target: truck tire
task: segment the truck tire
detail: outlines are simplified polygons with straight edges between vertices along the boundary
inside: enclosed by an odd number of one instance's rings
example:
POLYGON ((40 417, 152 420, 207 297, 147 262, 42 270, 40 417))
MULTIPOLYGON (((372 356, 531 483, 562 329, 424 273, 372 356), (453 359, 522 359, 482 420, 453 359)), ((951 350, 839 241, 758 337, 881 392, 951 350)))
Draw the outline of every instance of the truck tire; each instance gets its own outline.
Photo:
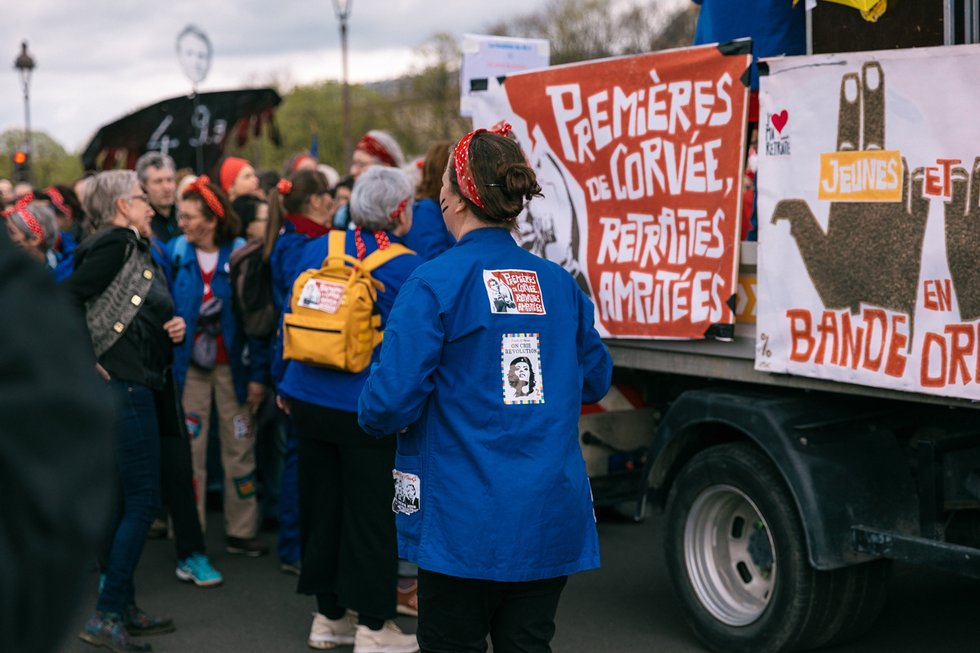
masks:
POLYGON ((845 579, 844 586, 836 603, 835 613, 824 630, 824 635, 816 640, 815 645, 831 647, 859 637, 869 631, 882 610, 886 599, 892 568, 891 560, 877 560, 839 570, 845 579))
POLYGON ((667 500, 664 547, 673 586, 680 597, 692 629, 707 646, 720 653, 786 653, 815 646, 838 613, 834 601, 844 589, 845 570, 817 571, 809 564, 804 532, 791 494, 771 461, 750 443, 736 443, 713 447, 696 455, 681 469, 672 486, 667 500))

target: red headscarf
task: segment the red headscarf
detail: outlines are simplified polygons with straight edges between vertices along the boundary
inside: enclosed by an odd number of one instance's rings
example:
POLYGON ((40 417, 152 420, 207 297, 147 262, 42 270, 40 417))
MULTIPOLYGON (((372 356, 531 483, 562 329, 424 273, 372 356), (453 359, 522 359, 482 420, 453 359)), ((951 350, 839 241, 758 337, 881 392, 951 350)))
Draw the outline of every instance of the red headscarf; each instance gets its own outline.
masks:
POLYGON ((248 161, 244 159, 236 157, 228 157, 222 164, 219 173, 219 184, 222 190, 227 193, 233 185, 238 175, 244 166, 249 165, 248 161))
MULTIPOLYGON (((484 129, 478 129, 464 136, 455 147, 453 154, 453 159, 458 185, 463 196, 480 208, 484 208, 483 202, 479 195, 472 173, 469 155, 469 150, 472 139, 476 134, 488 131, 484 129)), ((512 129, 510 123, 502 122, 495 125, 490 132, 503 136, 509 135, 512 129)))
POLYGON ((392 155, 378 140, 371 136, 366 134, 356 144, 355 149, 359 149, 363 150, 369 154, 378 158, 381 162, 390 167, 397 167, 396 160, 392 155))
POLYGON ((183 196, 185 199, 189 193, 197 192, 219 220, 224 220, 225 216, 224 208, 213 191, 209 187, 211 181, 207 175, 201 175, 192 183, 187 186, 183 192, 183 196))

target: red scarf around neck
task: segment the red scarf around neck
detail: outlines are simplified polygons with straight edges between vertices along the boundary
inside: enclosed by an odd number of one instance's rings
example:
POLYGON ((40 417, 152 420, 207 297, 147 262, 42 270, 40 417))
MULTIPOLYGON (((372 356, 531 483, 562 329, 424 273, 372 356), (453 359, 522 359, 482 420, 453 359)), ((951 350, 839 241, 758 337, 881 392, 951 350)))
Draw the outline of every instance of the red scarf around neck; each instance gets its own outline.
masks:
POLYGON ((315 222, 303 214, 295 213, 289 213, 286 217, 287 221, 293 224, 296 232, 311 238, 316 238, 326 234, 332 229, 329 225, 322 225, 315 222))

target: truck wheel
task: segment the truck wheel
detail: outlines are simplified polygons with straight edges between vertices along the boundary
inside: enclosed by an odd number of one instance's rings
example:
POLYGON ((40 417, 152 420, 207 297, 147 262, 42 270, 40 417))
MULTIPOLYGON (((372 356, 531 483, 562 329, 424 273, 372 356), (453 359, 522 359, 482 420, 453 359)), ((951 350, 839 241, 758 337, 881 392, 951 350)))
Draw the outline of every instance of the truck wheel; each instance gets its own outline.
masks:
POLYGON ((771 461, 752 445, 738 443, 713 447, 695 456, 676 477, 667 500, 665 551, 672 582, 683 603, 693 631, 713 650, 726 653, 782 653, 810 647, 837 613, 832 599, 842 588, 843 576, 836 571, 822 572, 812 569, 808 560, 804 533, 792 497, 771 461))
POLYGON ((839 570, 845 579, 835 613, 824 630, 824 636, 815 641, 815 646, 826 646, 831 647, 859 637, 870 630, 883 607, 886 599, 892 567, 891 560, 877 560, 839 570))

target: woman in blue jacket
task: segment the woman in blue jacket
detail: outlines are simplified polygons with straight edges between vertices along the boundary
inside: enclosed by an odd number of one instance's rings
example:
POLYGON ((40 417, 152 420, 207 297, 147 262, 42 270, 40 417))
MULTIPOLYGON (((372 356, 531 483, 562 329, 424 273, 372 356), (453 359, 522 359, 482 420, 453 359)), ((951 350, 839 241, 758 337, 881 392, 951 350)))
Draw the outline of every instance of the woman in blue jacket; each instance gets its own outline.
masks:
POLYGON ((525 201, 541 193, 534 174, 514 140, 480 129, 457 143, 444 176, 439 205, 449 231, 459 240, 453 248, 418 268, 401 290, 387 325, 380 358, 359 398, 360 426, 375 436, 398 433, 393 509, 397 514, 400 555, 419 564, 419 641, 423 651, 484 651, 489 633, 495 651, 548 651, 559 598, 568 574, 600 566, 589 482, 577 439, 580 404, 601 400, 611 381, 611 360, 594 327, 594 307, 565 270, 518 247, 511 234, 525 201), (495 301, 501 284, 511 292, 513 303, 495 301))
POLYGON ((174 375, 182 394, 182 403, 190 436, 198 512, 203 527, 205 523, 205 497, 207 485, 207 446, 213 398, 217 413, 222 465, 224 470, 224 515, 227 551, 252 557, 263 555, 268 550, 256 537, 259 522, 256 495, 254 436, 248 403, 260 401, 264 391, 264 372, 261 367, 248 365, 244 353, 246 341, 233 313, 229 260, 232 252, 244 243, 238 236, 239 221, 223 192, 204 175, 185 189, 178 205, 178 223, 184 235, 172 241, 173 294, 177 312, 187 323, 188 337, 174 352, 174 375))
POLYGON ((429 147, 422 165, 422 177, 417 187, 416 198, 412 211, 413 217, 412 228, 402 242, 426 261, 432 259, 453 246, 456 239, 447 231, 439 206, 439 198, 442 182, 442 174, 446 167, 452 142, 448 141, 437 141, 429 147))
MULTIPOLYGON (((293 282, 303 268, 297 269, 299 254, 310 240, 327 234, 331 229, 332 205, 329 182, 320 170, 300 170, 279 181, 269 196, 270 218, 268 235, 264 252, 269 261, 272 275, 273 295, 277 312, 281 315, 293 282)), ((296 442, 291 420, 288 424, 287 439, 283 455, 279 501, 279 527, 277 548, 282 572, 297 574, 300 566, 299 497, 296 442)), ((277 403, 283 406, 286 398, 279 387, 286 365, 281 356, 281 351, 274 348, 271 357, 271 372, 277 395, 277 403)))
MULTIPOLYGON (((321 649, 353 643, 355 651, 417 652, 415 636, 403 634, 392 620, 396 615, 397 549, 390 480, 394 459, 394 441, 376 441, 360 429, 357 422, 357 401, 369 370, 353 374, 291 360, 278 390, 291 399, 290 410, 298 442, 300 514, 302 561, 298 592, 316 596, 317 607, 308 640, 309 647, 321 649)), ((320 268, 328 255, 330 239, 341 238, 347 255, 362 261, 379 250, 389 249, 392 239, 403 236, 411 227, 412 184, 398 168, 374 166, 357 180, 349 206, 355 230, 335 232, 309 242, 299 257, 300 269, 320 268)), ((370 275, 385 286, 375 300, 383 328, 404 279, 423 261, 409 251, 380 264, 370 275)), ((310 288, 316 290, 317 281, 309 280, 310 288)))

